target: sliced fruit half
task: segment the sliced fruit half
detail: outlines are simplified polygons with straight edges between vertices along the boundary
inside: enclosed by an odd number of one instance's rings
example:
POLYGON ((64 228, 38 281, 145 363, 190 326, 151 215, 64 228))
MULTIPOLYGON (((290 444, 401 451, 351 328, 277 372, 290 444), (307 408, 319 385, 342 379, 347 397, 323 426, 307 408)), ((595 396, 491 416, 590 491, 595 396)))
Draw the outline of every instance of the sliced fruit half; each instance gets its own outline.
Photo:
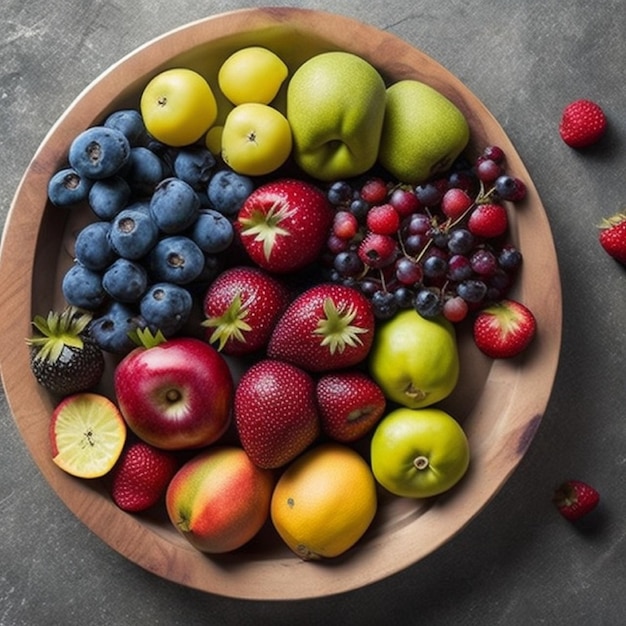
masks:
POLYGON ((111 470, 120 456, 126 439, 127 431, 126 424, 116 405, 104 396, 92 393, 80 393, 69 396, 60 402, 53 412, 50 423, 49 432, 54 463, 69 474, 83 478, 99 478, 111 470))

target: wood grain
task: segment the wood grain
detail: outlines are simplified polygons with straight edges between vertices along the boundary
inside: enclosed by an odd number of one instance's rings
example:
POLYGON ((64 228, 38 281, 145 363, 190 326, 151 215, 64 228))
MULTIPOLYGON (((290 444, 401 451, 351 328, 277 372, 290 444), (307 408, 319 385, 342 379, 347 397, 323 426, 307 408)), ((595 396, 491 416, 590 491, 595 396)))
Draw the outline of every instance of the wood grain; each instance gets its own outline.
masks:
POLYGON ((459 80, 429 57, 394 36, 344 17, 299 9, 250 9, 211 17, 169 33, 124 58, 87 87, 52 128, 30 163, 13 201, 3 237, 0 264, 0 285, 5 303, 0 322, 0 360, 4 386, 18 428, 38 467, 60 498, 99 537, 124 556, 150 572, 184 585, 225 596, 262 599, 292 599, 328 595, 360 587, 404 569, 442 545, 467 525, 498 491, 519 463, 540 423, 550 394, 557 367, 561 336, 561 294, 557 261, 548 220, 527 169, 500 125, 483 105, 459 80), (426 503, 381 495, 379 514, 361 542, 344 556, 325 563, 305 563, 294 557, 281 543, 268 525, 249 545, 232 554, 209 558, 190 547, 162 517, 131 516, 117 509, 108 496, 103 482, 80 481, 61 472, 51 461, 46 427, 55 400, 41 390, 29 374, 27 349, 23 340, 29 334, 32 315, 63 305, 59 287, 63 271, 71 261, 71 241, 78 224, 86 219, 85 213, 57 209, 47 202, 46 191, 49 177, 64 164, 70 141, 83 129, 99 121, 111 110, 137 104, 142 85, 162 68, 184 65, 199 70, 213 81, 220 63, 235 49, 252 44, 271 47, 288 62, 291 71, 311 55, 325 50, 344 49, 363 56, 378 68, 389 83, 408 76, 425 81, 449 96, 467 116, 472 130, 472 149, 496 143, 505 150, 509 171, 528 183, 528 199, 511 214, 512 232, 526 259, 515 294, 535 312, 539 329, 537 340, 523 356, 511 361, 491 362, 476 351, 466 332, 461 338, 461 384, 445 405, 464 425, 472 448, 471 469, 461 483, 449 493, 426 503))

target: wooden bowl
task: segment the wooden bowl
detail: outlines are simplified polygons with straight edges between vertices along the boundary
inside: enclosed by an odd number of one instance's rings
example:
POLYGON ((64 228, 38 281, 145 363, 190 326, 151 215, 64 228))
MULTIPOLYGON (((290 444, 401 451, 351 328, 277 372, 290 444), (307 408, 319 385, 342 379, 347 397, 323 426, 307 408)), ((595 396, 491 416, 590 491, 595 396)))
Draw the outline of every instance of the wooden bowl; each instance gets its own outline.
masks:
POLYGON ((2 378, 15 421, 37 465, 59 497, 89 528, 122 555, 155 574, 187 586, 222 595, 250 599, 291 599, 330 595, 363 586, 402 570, 437 549, 465 526, 493 497, 522 459, 543 417, 556 371, 561 337, 561 295, 557 262, 548 220, 529 174, 502 128, 480 101, 462 83, 429 57, 396 37, 347 18, 309 10, 279 8, 237 11, 204 19, 178 29, 143 46, 107 70, 81 94, 49 132, 29 166, 14 198, 2 243, 0 290, 5 295, 0 325, 2 378), (108 495, 105 482, 74 479, 57 468, 51 460, 47 427, 55 401, 35 381, 29 372, 28 351, 23 339, 31 334, 30 319, 64 305, 59 286, 62 274, 71 262, 71 244, 79 224, 89 220, 88 210, 75 212, 57 209, 47 201, 47 184, 51 175, 65 164, 69 143, 80 131, 103 120, 110 111, 126 106, 137 106, 142 88, 156 72, 172 66, 187 66, 204 73, 214 85, 219 64, 236 49, 255 44, 273 48, 293 69, 312 54, 333 49, 349 50, 375 64, 388 82, 404 78, 422 79, 450 97, 466 114, 472 131, 471 152, 494 143, 505 150, 509 172, 527 182, 529 198, 511 212, 512 238, 524 254, 524 265, 514 295, 532 309, 538 321, 538 337, 523 355, 512 360, 491 361, 476 351, 468 331, 460 332, 461 382, 445 406, 464 425, 472 450, 471 468, 460 484, 445 495, 424 502, 382 495, 376 520, 361 541, 343 556, 323 562, 303 562, 287 550, 269 524, 251 543, 236 552, 212 558, 195 550, 176 532, 164 515, 130 515, 117 508, 108 495))

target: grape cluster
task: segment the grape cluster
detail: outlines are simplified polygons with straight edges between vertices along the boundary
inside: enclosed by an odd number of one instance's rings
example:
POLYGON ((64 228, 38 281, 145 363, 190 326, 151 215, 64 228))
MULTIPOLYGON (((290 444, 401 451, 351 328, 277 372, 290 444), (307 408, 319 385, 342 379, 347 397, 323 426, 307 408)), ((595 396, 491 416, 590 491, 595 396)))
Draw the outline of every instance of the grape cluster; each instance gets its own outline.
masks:
POLYGON ((401 309, 413 308, 423 317, 432 318, 441 314, 453 323, 461 322, 468 313, 504 297, 512 285, 522 261, 522 254, 509 240, 507 204, 521 201, 527 195, 524 181, 506 173, 504 152, 498 146, 489 146, 472 162, 460 158, 445 175, 417 186, 394 182, 377 175, 360 181, 335 181, 327 189, 328 198, 335 208, 335 218, 327 241, 326 260, 332 280, 357 287, 370 298, 378 319, 388 319, 401 309))

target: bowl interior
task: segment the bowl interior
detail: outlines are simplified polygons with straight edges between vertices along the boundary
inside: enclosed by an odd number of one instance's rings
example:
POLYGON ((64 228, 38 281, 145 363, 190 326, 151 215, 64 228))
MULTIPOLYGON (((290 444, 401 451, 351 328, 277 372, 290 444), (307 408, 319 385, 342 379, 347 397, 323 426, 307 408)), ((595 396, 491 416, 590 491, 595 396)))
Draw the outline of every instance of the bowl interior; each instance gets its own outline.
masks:
MULTIPOLYGON (((3 235, 0 280, 7 302, 0 324, 5 337, 14 337, 0 346, 3 381, 15 421, 37 465, 60 498, 97 535, 131 561, 167 579, 205 591, 241 598, 288 599, 328 595, 360 587, 399 571, 426 556, 461 530, 492 498, 521 460, 543 416, 556 371, 561 335, 561 297, 557 261, 548 221, 530 176, 506 134, 484 105, 456 78, 430 58, 396 37, 348 18, 300 9, 249 9, 207 18, 172 32, 145 45, 117 63, 86 88, 53 127, 35 155, 17 191, 3 235), (463 423, 472 448, 472 464, 463 481, 448 494, 425 502, 380 495, 379 514, 363 539, 344 556, 322 563, 304 563, 290 553, 268 524, 247 546, 230 554, 209 557, 196 551, 177 533, 163 514, 129 515, 118 509, 107 494, 107 480, 81 481, 64 474, 50 460, 47 425, 55 401, 28 374, 28 353, 22 338, 29 335, 32 316, 63 306, 60 284, 62 275, 72 262, 74 234, 93 217, 88 210, 60 211, 47 201, 48 178, 65 163, 69 144, 76 135, 117 108, 137 106, 142 88, 153 75, 168 67, 185 66, 203 73, 214 86, 219 65, 236 49, 249 45, 264 45, 279 54, 292 70, 315 53, 335 49, 349 50, 371 61, 389 82, 410 77, 425 81, 451 98, 464 112, 472 128, 471 152, 493 143, 506 151, 508 172, 525 180, 529 197, 520 207, 510 211, 512 238, 524 254, 524 266, 514 293, 537 315, 539 335, 529 350, 516 360, 492 362, 476 350, 467 327, 460 326, 461 380, 453 395, 441 405, 463 423)), ((229 109, 215 88, 222 116, 229 109)))

